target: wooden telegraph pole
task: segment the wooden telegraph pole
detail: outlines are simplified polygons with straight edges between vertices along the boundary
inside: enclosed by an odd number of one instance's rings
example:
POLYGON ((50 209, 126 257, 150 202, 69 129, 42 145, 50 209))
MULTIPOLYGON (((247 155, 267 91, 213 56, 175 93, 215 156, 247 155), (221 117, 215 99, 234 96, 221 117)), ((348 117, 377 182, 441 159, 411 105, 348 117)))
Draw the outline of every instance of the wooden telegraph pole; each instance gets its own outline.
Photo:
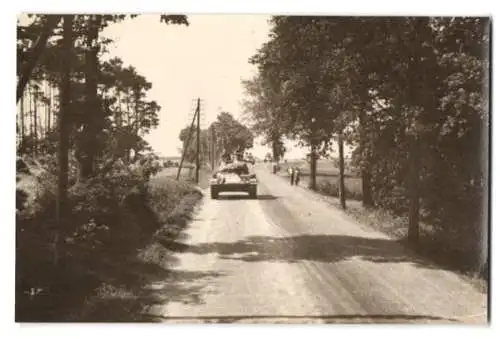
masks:
POLYGON ((182 167, 185 157, 188 148, 190 144, 192 135, 192 131, 194 124, 196 118, 199 113, 199 107, 200 109, 199 102, 199 98, 198 100, 198 104, 191 123, 187 141, 184 146, 184 148, 180 163, 178 169, 176 180, 179 180, 182 167))
POLYGON ((212 171, 215 170, 216 162, 216 142, 215 129, 213 126, 211 130, 212 142, 211 147, 212 157, 211 168, 212 166, 212 171))
POLYGON ((198 98, 197 103, 197 110, 196 108, 197 114, 197 149, 196 168, 196 182, 198 185, 199 181, 200 161, 200 98, 198 98))

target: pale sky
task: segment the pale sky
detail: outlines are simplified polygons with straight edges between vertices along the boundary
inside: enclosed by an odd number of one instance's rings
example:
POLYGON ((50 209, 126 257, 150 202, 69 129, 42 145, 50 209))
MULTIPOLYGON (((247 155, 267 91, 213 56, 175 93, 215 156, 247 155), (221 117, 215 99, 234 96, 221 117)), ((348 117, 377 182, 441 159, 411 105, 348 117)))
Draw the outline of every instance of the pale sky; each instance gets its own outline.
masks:
MULTIPOLYGON (((156 151, 163 155, 176 155, 181 144, 178 138, 180 130, 190 122, 197 97, 201 98, 205 127, 215 119, 220 109, 230 112, 237 119, 242 111, 240 103, 245 95, 240 80, 250 78, 256 70, 247 61, 267 39, 269 30, 268 16, 258 15, 227 15, 188 15, 189 27, 160 24, 158 15, 143 15, 134 19, 111 25, 101 34, 115 40, 110 49, 110 57, 118 56, 128 65, 134 66, 140 74, 146 77, 153 85, 148 97, 157 101, 162 108, 160 114, 160 126, 146 137, 156 151)), ((257 146, 253 151, 256 156, 266 152, 267 148, 257 146)))

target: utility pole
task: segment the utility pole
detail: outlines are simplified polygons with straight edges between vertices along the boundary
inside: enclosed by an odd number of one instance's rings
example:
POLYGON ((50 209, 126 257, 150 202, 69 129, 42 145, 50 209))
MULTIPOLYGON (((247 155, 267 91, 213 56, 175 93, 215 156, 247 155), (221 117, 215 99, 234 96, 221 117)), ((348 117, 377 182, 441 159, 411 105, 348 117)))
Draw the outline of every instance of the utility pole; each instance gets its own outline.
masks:
POLYGON ((213 139, 211 131, 211 127, 207 129, 209 144, 208 142, 208 146, 209 164, 211 169, 213 169, 213 157, 214 157, 213 153, 213 149, 212 145, 213 143, 213 139))
POLYGON ((215 170, 216 158, 216 143, 215 128, 212 127, 211 131, 212 139, 211 149, 212 155, 212 164, 211 162, 212 171, 215 170))
POLYGON ((190 126, 190 128, 187 141, 184 146, 184 148, 180 163, 178 169, 176 180, 179 180, 180 174, 182 167, 184 161, 185 155, 190 144, 192 135, 192 131, 197 114, 199 114, 199 104, 198 104, 190 126))
POLYGON ((200 161, 200 98, 198 98, 197 103, 197 149, 196 168, 196 182, 198 185, 199 181, 200 161))

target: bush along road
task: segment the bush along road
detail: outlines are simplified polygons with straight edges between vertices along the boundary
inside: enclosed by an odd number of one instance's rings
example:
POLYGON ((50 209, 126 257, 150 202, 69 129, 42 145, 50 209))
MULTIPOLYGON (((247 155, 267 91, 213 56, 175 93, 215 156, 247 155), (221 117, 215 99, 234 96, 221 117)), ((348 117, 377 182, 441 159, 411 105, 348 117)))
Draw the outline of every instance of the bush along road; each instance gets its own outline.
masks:
POLYGON ((72 207, 72 221, 64 235, 63 262, 55 268, 52 262, 52 254, 49 249, 51 240, 47 235, 46 228, 51 222, 54 195, 51 191, 54 178, 47 164, 26 160, 18 160, 18 181, 16 197, 18 201, 17 223, 16 321, 30 322, 49 321, 120 321, 134 315, 141 302, 140 298, 135 294, 146 278, 167 273, 166 269, 157 263, 165 252, 155 246, 154 236, 162 238, 173 236, 185 225, 202 194, 198 188, 190 183, 173 179, 161 171, 150 178, 142 175, 145 170, 158 171, 147 164, 137 167, 132 171, 119 163, 98 181, 99 185, 90 182, 73 186, 69 197, 72 207))

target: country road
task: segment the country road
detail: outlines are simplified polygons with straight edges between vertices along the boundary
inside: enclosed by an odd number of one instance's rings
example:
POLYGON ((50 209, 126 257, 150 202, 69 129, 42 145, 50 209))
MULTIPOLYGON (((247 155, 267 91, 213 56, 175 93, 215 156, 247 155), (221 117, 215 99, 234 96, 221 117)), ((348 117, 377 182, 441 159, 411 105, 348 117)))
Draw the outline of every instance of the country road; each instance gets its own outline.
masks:
MULTIPOLYGON (((244 195, 222 195, 219 200, 213 200, 206 194, 194 219, 179 242, 183 244, 173 254, 178 261, 174 271, 189 272, 199 278, 184 282, 184 288, 197 290, 196 298, 185 300, 179 297, 149 309, 150 315, 169 322, 318 323, 429 323, 465 323, 486 324, 487 295, 479 292, 456 274, 439 269, 418 258, 400 244, 382 234, 360 225, 310 192, 298 187, 293 187, 261 166, 255 169, 259 179, 259 199, 251 200, 244 195)), ((154 288, 164 288, 159 281, 154 288)))

